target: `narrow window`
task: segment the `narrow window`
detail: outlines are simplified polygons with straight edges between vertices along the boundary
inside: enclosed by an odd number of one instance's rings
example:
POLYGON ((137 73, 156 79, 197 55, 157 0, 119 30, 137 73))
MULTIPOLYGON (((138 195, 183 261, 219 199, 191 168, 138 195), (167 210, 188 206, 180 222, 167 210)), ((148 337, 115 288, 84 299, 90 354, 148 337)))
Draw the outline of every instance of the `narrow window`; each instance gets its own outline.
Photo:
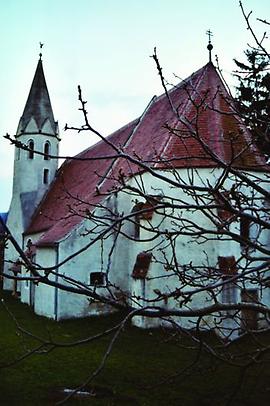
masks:
POLYGON ((222 286, 221 297, 221 302, 224 303, 229 303, 233 304, 237 303, 237 287, 235 283, 233 282, 226 282, 226 278, 224 281, 224 285, 222 286))
POLYGON ((139 239, 140 237, 140 221, 142 218, 142 214, 137 212, 143 209, 143 203, 141 202, 135 205, 132 210, 131 213, 134 213, 134 217, 132 219, 133 226, 133 230, 132 237, 136 239, 139 239))
POLYGON ((34 141, 32 140, 31 139, 28 143, 28 159, 34 159, 34 141))
POLYGON ((250 239, 250 227, 251 223, 250 219, 249 219, 245 217, 241 217, 240 220, 240 236, 242 240, 240 243, 242 249, 247 248, 248 248, 248 242, 250 239))
POLYGON ((105 273, 103 272, 94 272, 90 273, 90 285, 99 287, 101 286, 105 286, 105 273))
POLYGON ((232 276, 237 274, 237 268, 236 261, 234 256, 227 257, 223 257, 219 256, 218 259, 219 268, 222 275, 222 280, 223 278, 224 284, 222 285, 221 296, 221 302, 224 303, 237 303, 237 286, 235 282, 229 280, 232 276))
POLYGON ((44 169, 43 176, 43 184, 48 184, 49 178, 49 169, 44 169))
POLYGON ((44 145, 44 160, 48 160, 51 158, 49 157, 50 151, 50 145, 49 141, 46 141, 44 145))
POLYGON ((135 239, 139 239, 140 237, 140 216, 136 215, 135 214, 134 221, 134 237, 135 239))

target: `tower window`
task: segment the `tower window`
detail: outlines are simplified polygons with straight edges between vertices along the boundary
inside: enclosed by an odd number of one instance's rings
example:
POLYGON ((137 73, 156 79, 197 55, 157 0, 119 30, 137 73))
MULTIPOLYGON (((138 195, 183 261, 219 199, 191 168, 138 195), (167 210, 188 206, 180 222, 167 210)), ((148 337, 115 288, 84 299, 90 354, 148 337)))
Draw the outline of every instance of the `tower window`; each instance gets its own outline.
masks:
POLYGON ((51 158, 49 157, 50 151, 50 145, 49 141, 46 141, 44 145, 44 160, 48 160, 51 158))
POLYGON ((49 169, 44 169, 43 174, 43 184, 48 184, 49 178, 49 169))
POLYGON ((31 139, 28 143, 28 159, 34 159, 34 141, 32 140, 31 139))

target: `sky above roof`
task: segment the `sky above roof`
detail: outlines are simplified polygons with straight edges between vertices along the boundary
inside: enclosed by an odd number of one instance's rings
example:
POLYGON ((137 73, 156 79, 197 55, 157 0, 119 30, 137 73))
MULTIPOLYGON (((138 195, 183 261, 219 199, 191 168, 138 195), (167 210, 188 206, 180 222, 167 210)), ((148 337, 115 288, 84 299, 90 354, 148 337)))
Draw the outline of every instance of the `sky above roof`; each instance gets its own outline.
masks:
MULTIPOLYGON (((219 63, 228 82, 232 85, 233 81, 230 74, 234 68, 233 57, 241 59, 248 43, 252 41, 239 7, 238 0, 227 0, 223 2, 215 0, 191 0, 187 2, 182 0, 101 0, 97 1, 91 0, 10 0, 0 4, 1 66, 0 86, 1 92, 0 129, 0 211, 8 210, 11 195, 13 163, 13 147, 1 137, 7 133, 14 134, 25 105, 38 60, 39 48, 39 41, 43 42, 43 64, 55 118, 59 123, 62 147, 60 151, 61 155, 73 155, 98 140, 93 134, 66 132, 62 130, 66 123, 73 125, 82 125, 82 117, 78 110, 77 85, 81 85, 87 104, 91 124, 104 134, 108 134, 140 115, 153 95, 163 93, 153 60, 149 57, 156 45, 165 76, 172 83, 177 83, 205 64, 208 60, 207 41, 206 30, 210 28, 214 34, 212 39, 214 47, 213 55, 218 54, 219 63)), ((256 17, 269 20, 269 0, 242 0, 247 11, 253 10, 254 27, 261 33, 266 28, 258 25, 256 17)))

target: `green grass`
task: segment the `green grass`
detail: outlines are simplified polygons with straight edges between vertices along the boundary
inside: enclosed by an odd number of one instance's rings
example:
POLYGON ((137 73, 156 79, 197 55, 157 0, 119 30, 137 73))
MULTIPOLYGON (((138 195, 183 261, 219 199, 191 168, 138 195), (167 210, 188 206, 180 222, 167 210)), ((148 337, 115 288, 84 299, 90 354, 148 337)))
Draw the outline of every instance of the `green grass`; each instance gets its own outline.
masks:
MULTIPOLYGON (((167 340, 168 336, 162 330, 145 331, 128 326, 120 336, 103 371, 92 384, 97 396, 86 400, 73 399, 66 404, 73 405, 81 404, 86 405, 167 405, 188 406, 192 405, 219 406, 225 405, 239 381, 240 372, 238 368, 226 366, 205 354, 189 373, 168 383, 163 383, 163 380, 190 364, 196 355, 196 352, 182 348, 176 340, 167 340)), ((97 367, 111 339, 107 337, 90 344, 68 348, 59 348, 47 353, 35 354, 11 366, 0 369, 0 405, 53 405, 58 398, 56 394, 59 388, 72 388, 84 382, 97 367)), ((20 326, 43 338, 51 337, 58 342, 66 343, 95 334, 116 324, 121 318, 120 313, 107 317, 72 320, 56 322, 34 315, 29 307, 21 304, 7 293, 0 292, 0 296, 16 319, 20 326)), ((39 344, 36 340, 19 333, 16 324, 1 302, 0 307, 0 365, 11 362, 39 344)), ((268 405, 270 397, 270 369, 266 359, 266 363, 262 363, 248 371, 242 387, 231 404, 235 405, 268 405)), ((249 343, 243 341, 237 346, 242 350, 248 348, 249 343)), ((267 342, 270 336, 262 338, 267 342)))

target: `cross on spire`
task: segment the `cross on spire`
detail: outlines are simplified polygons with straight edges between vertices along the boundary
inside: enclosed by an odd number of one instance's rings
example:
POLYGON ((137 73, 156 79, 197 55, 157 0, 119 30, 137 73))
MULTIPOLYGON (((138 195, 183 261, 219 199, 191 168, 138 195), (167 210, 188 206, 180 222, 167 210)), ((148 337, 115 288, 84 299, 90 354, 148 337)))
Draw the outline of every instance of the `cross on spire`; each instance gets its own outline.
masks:
POLYGON ((209 62, 212 62, 212 59, 211 52, 213 48, 213 46, 211 42, 211 38, 213 35, 213 34, 210 29, 206 31, 206 35, 208 35, 208 43, 207 48, 209 52, 209 62))
POLYGON ((40 60, 42 57, 42 51, 41 53, 42 48, 44 45, 44 43, 39 42, 40 53, 39 54, 40 60))

